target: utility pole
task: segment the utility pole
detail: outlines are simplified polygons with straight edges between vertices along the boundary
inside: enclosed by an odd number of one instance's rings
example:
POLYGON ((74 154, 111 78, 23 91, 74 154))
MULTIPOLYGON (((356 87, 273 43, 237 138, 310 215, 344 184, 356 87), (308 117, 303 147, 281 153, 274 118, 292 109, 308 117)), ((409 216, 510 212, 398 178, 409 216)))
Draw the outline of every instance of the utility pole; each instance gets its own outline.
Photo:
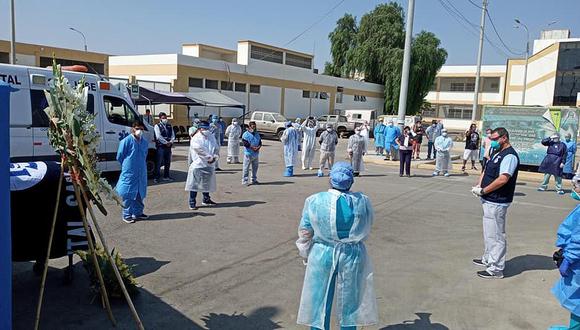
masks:
MULTIPOLYGON (((527 76, 529 57, 529 39, 530 41, 529 35, 529 31, 526 25, 516 18, 514 21, 517 23, 517 26, 521 26, 525 29, 526 33, 526 54, 524 72, 523 90, 522 92, 521 105, 525 105, 525 101, 527 85, 527 76)), ((548 26, 551 25, 550 23, 548 26)))
POLYGON ((487 0, 483 0, 482 7, 482 11, 480 27, 479 47, 478 51, 477 64, 474 93, 474 97, 471 120, 475 122, 478 107, 479 91, 481 70, 481 66, 483 50, 483 45, 485 29, 485 20, 486 14, 487 0))
POLYGON ((14 0, 10 0, 11 29, 10 50, 10 64, 16 64, 16 55, 15 34, 15 17, 14 0))
POLYGON ((402 72, 400 91, 399 99, 398 116, 398 125, 402 127, 404 126, 405 120, 407 102, 408 90, 409 76, 411 57, 411 45, 413 30, 412 32, 413 26, 415 0, 408 0, 407 20, 406 25, 405 45, 402 72))

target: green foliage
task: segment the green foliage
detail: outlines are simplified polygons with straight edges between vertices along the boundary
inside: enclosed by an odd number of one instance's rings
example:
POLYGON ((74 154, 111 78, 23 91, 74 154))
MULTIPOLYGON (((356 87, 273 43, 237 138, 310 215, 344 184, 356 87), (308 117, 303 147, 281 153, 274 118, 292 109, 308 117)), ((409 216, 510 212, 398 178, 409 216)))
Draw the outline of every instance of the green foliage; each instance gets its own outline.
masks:
POLYGON ((351 61, 352 61, 352 54, 351 50, 356 48, 356 41, 357 31, 356 18, 349 14, 346 14, 337 21, 337 26, 328 36, 331 42, 331 53, 333 61, 329 66, 325 65, 325 72, 337 77, 344 77, 349 76, 353 68, 351 61))
MULTIPOLYGON (((123 298, 123 293, 118 282, 111 264, 104 250, 100 247, 96 249, 97 259, 109 298, 123 298)), ((120 254, 113 249, 111 252, 113 258, 121 276, 124 284, 129 294, 132 295, 138 293, 138 284, 133 274, 134 265, 128 266, 123 260, 120 254)), ((97 274, 95 270, 91 253, 86 251, 76 251, 75 253, 83 260, 83 266, 89 274, 90 284, 91 289, 96 295, 100 294, 100 286, 97 274)))
MULTIPOLYGON (((366 81, 384 85, 385 113, 395 113, 398 108, 402 65, 404 49, 405 30, 404 10, 399 4, 392 2, 387 4, 379 4, 370 12, 362 16, 358 28, 355 20, 351 15, 347 14, 337 21, 337 27, 329 36, 331 43, 331 51, 333 62, 325 64, 325 74, 350 77, 355 72, 362 73, 366 81)), ((410 115, 417 113, 435 78, 437 72, 446 61, 447 53, 440 45, 440 41, 433 33, 422 31, 413 39, 408 99, 406 113, 410 115)))
POLYGON ((62 155, 69 170, 76 167, 81 171, 81 182, 88 192, 89 196, 104 214, 102 193, 108 198, 115 201, 120 205, 122 201, 107 181, 101 177, 101 173, 97 168, 98 161, 96 152, 101 139, 95 124, 95 115, 89 113, 86 109, 88 91, 85 87, 84 78, 73 88, 63 74, 60 66, 53 59, 53 78, 46 94, 49 105, 46 111, 51 120, 51 124, 48 133, 49 140, 52 146, 58 154, 62 155))

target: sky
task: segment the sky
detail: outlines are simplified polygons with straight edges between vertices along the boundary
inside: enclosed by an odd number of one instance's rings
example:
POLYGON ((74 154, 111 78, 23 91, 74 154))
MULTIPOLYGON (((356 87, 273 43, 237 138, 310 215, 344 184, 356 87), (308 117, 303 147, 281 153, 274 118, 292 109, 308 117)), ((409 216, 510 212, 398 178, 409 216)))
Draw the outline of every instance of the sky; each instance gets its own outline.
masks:
MULTIPOLYGON (((96 1, 76 0, 16 0, 16 41, 68 48, 83 49, 82 37, 68 28, 73 27, 85 33, 89 50, 116 55, 180 53, 182 43, 203 43, 236 50, 238 40, 252 40, 308 53, 315 53, 315 68, 323 69, 325 61, 330 60, 330 46, 328 35, 334 28, 337 20, 347 12, 358 18, 385 1, 369 0, 295 0, 289 1, 267 0, 140 0, 100 0, 96 1), (309 27, 308 31, 288 45, 290 41, 309 27)), ((529 27, 531 41, 539 38, 540 31, 547 28, 570 29, 573 37, 580 37, 580 0, 489 0, 489 13, 502 39, 512 52, 519 53, 524 52, 526 36, 524 30, 514 28, 514 18, 518 18, 529 27)), ((475 65, 478 45, 478 32, 468 29, 469 23, 460 24, 443 9, 441 1, 451 3, 472 24, 479 25, 481 10, 467 0, 416 0, 414 34, 424 30, 435 33, 448 53, 447 65, 475 65)), ((503 47, 492 29, 488 18, 485 31, 495 48, 488 43, 484 43, 483 64, 505 64, 507 57, 519 57, 503 47)), ((0 39, 9 40, 10 31, 9 14, 9 0, 0 0, 0 39)), ((407 10, 407 0, 393 0, 403 6, 407 10)), ((480 5, 482 0, 470 0, 480 5)))

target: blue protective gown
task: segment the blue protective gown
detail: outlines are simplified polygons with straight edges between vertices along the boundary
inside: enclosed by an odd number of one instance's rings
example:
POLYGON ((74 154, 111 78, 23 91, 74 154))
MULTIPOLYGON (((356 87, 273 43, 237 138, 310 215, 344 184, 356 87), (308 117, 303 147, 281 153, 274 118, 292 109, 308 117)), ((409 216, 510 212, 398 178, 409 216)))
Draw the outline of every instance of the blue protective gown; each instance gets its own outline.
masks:
POLYGON ((552 289, 552 292, 559 301, 561 305, 575 315, 580 315, 580 284, 580 205, 578 205, 564 220, 558 228, 556 246, 563 249, 564 254, 564 258, 568 260, 571 264, 568 277, 562 277, 555 285, 552 289))
POLYGON ((119 145, 116 159, 121 163, 121 173, 116 188, 117 193, 124 199, 135 200, 138 194, 142 200, 146 197, 147 183, 147 166, 146 162, 148 150, 148 141, 142 137, 139 141, 131 134, 123 139, 119 145))
POLYGON ((385 133, 384 131, 385 139, 385 143, 384 147, 386 152, 390 152, 391 148, 392 145, 396 151, 397 149, 398 151, 398 146, 395 141, 401 134, 401 132, 398 126, 392 125, 394 126, 386 126, 385 133))
POLYGON ((374 130, 374 135, 375 147, 378 148, 383 148, 385 140, 384 133, 386 127, 387 126, 382 123, 378 123, 380 124, 377 124, 374 130))
POLYGON ((374 214, 368 197, 361 193, 343 193, 333 189, 310 196, 306 200, 299 229, 305 229, 313 232, 313 244, 309 252, 297 323, 323 329, 325 326, 326 314, 333 279, 336 283, 336 307, 332 309, 337 315, 340 326, 345 327, 374 325, 378 321, 376 301, 374 290, 372 265, 363 242, 367 239, 373 222, 374 214), (339 199, 344 198, 352 211, 352 215, 339 206, 339 199))
POLYGON ((293 127, 289 127, 285 129, 280 141, 284 144, 284 159, 286 167, 294 166, 297 160, 297 156, 299 151, 300 139, 300 132, 293 127))
POLYGON ((560 168, 560 164, 564 163, 565 165, 566 159, 566 145, 562 142, 558 141, 558 142, 551 141, 549 137, 541 141, 542 145, 548 146, 547 153, 545 157, 539 167, 538 171, 542 173, 546 173, 554 175, 560 177, 562 176, 562 168, 560 168))
POLYGON ((571 174, 574 173, 574 159, 577 147, 576 146, 576 142, 575 142, 571 140, 568 142, 564 142, 566 146, 566 153, 567 153, 565 165, 563 169, 563 173, 567 173, 571 174))

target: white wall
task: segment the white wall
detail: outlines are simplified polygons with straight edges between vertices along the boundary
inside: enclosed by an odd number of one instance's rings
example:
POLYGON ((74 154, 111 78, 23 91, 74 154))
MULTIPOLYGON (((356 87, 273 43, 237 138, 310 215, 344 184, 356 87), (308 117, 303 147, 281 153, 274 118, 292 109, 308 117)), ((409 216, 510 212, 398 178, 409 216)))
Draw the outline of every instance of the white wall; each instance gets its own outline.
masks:
POLYGON ((250 105, 249 110, 252 111, 280 112, 281 106, 281 88, 268 86, 261 86, 261 90, 259 94, 254 93, 250 93, 250 105))
POLYGON ((525 105, 538 105, 545 106, 553 104, 554 93, 556 78, 554 77, 543 82, 537 85, 527 89, 526 94, 525 105))
POLYGON ((16 63, 17 65, 36 66, 36 57, 33 55, 29 55, 16 53, 16 63))
POLYGON ((241 65, 246 65, 248 64, 249 54, 249 44, 247 43, 238 43, 237 48, 237 63, 241 65))
MULTIPOLYGON (((284 109, 284 113, 285 117, 290 118, 297 118, 295 117, 305 118, 309 113, 310 106, 308 98, 302 98, 302 90, 286 88, 285 91, 284 109)), ((313 107, 313 114, 314 112, 314 105, 313 107)))

